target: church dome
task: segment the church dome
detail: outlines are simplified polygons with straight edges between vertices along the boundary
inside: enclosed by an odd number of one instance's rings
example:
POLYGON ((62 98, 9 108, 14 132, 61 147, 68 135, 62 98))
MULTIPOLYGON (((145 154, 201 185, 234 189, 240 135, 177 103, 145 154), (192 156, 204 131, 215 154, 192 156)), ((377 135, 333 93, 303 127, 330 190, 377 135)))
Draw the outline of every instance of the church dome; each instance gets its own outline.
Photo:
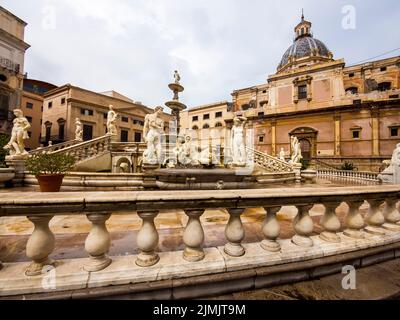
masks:
POLYGON ((302 20, 295 28, 295 32, 296 34, 294 42, 286 51, 283 56, 278 66, 278 71, 285 69, 289 65, 295 65, 297 60, 304 58, 313 57, 313 61, 324 61, 332 59, 332 54, 327 47, 323 42, 319 40, 314 38, 311 32, 311 22, 304 20, 304 16, 302 16, 302 20))

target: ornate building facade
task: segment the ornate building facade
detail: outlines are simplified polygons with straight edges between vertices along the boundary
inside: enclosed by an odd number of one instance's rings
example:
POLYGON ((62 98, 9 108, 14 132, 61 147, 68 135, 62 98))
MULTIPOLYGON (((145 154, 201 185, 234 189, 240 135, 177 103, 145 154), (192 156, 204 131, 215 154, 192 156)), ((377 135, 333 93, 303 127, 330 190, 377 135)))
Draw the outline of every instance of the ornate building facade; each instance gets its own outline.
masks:
MULTIPOLYGON (((288 157, 290 153, 290 139, 294 134, 300 141, 304 158, 311 161, 339 166, 346 161, 351 162, 360 170, 378 170, 382 160, 390 158, 395 147, 400 141, 400 56, 346 67, 344 59, 334 59, 333 54, 323 42, 315 38, 311 31, 312 24, 303 17, 295 29, 294 43, 284 53, 275 74, 269 76, 266 83, 247 88, 236 90, 232 93, 233 114, 241 114, 249 118, 248 127, 253 129, 255 146, 259 150, 275 156, 283 149, 288 157)), ((232 124, 232 114, 224 121, 228 129, 232 124)))
POLYGON ((23 83, 23 75, 25 51, 29 48, 28 44, 24 42, 24 31, 27 24, 22 20, 4 8, 0 6, 0 133, 9 133, 12 117, 12 110, 19 106, 21 102, 23 83))

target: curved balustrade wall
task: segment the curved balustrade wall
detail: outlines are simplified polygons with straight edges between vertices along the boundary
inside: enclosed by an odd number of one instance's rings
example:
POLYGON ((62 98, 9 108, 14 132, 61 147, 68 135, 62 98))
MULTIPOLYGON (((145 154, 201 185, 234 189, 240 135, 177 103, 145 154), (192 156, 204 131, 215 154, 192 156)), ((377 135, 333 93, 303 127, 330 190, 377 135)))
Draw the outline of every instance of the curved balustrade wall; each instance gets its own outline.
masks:
POLYGON ((152 281, 251 269, 264 266, 279 265, 309 260, 393 244, 400 242, 400 214, 396 207, 400 194, 400 186, 375 186, 373 187, 317 188, 286 189, 284 193, 279 189, 166 192, 153 191, 131 192, 79 192, 43 194, 33 193, 0 193, 0 216, 26 216, 35 226, 26 246, 26 253, 32 263, 5 263, 0 273, 0 295, 10 295, 45 291, 39 280, 47 275, 42 273, 46 266, 55 266, 58 284, 55 291, 152 281), (88 259, 52 261, 51 255, 55 247, 55 237, 48 224, 55 215, 74 215, 85 214, 93 226, 84 244, 88 259), (143 222, 137 237, 138 254, 121 257, 109 257, 108 253, 111 243, 106 223, 111 214, 123 214, 137 213, 143 222), (183 210, 189 219, 182 235, 183 251, 157 253, 159 234, 153 220, 166 210, 183 210), (200 219, 206 209, 226 209, 230 216, 225 228, 226 244, 222 247, 204 248, 204 227, 200 219), (265 239, 259 243, 243 243, 245 232, 241 219, 245 208, 265 208, 265 221, 260 226, 265 239), (280 239, 280 224, 276 216, 281 206, 296 206, 298 212, 293 221, 294 236, 290 239, 280 239), (325 212, 320 221, 321 231, 316 234, 310 212, 314 204, 324 204, 325 212), (347 202, 349 209, 344 221, 340 222, 335 210, 343 202, 347 202), (366 200, 370 206, 365 217, 361 215, 359 208, 366 200))

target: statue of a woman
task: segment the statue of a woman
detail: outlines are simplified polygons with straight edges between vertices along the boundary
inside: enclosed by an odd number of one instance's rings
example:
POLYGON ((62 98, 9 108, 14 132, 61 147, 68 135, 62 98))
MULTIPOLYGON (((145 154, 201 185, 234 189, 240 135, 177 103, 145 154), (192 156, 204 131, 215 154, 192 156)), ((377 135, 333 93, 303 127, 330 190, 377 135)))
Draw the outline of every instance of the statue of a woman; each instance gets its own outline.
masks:
POLYGON ((107 116, 107 134, 112 135, 117 135, 117 131, 116 122, 118 117, 117 113, 113 110, 113 106, 111 105, 109 105, 109 110, 107 116))
POLYGON ((281 148, 279 155, 279 159, 282 161, 286 161, 285 158, 285 153, 284 148, 281 148))
POLYGON ((293 164, 299 164, 302 158, 301 147, 300 142, 299 142, 297 137, 296 136, 292 136, 291 139, 291 158, 290 163, 293 164))
POLYGON ((244 136, 244 128, 247 118, 240 116, 235 116, 233 122, 234 124, 231 130, 231 144, 232 156, 233 164, 242 166, 246 164, 246 154, 244 136))
POLYGON ((76 118, 75 125, 76 126, 75 133, 75 140, 79 141, 83 141, 83 131, 82 124, 79 118, 76 118))
POLYGON ((153 114, 149 114, 145 116, 143 136, 144 140, 147 144, 147 147, 143 154, 143 163, 151 164, 155 164, 162 163, 162 144, 161 146, 162 135, 164 132, 164 122, 159 116, 163 113, 163 109, 161 106, 157 106, 153 114))
POLYGON ((13 126, 10 141, 4 147, 4 149, 9 150, 10 156, 24 156, 28 154, 25 148, 24 140, 29 138, 28 130, 31 126, 28 120, 24 117, 21 109, 14 109, 13 112, 16 118, 13 121, 13 126))

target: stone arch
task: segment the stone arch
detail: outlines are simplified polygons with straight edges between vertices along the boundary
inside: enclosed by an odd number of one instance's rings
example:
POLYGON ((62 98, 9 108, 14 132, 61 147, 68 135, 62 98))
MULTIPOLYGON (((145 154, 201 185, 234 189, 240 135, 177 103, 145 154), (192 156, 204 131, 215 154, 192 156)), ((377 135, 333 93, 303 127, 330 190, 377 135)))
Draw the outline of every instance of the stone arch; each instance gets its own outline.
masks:
POLYGON ((132 171, 132 164, 130 159, 126 157, 122 157, 117 161, 116 166, 116 172, 119 173, 131 173, 132 171))
POLYGON ((314 128, 310 127, 298 127, 293 130, 289 133, 290 139, 293 135, 297 137, 299 141, 301 146, 304 159, 308 160, 312 158, 317 156, 317 138, 318 132, 319 131, 314 128))

